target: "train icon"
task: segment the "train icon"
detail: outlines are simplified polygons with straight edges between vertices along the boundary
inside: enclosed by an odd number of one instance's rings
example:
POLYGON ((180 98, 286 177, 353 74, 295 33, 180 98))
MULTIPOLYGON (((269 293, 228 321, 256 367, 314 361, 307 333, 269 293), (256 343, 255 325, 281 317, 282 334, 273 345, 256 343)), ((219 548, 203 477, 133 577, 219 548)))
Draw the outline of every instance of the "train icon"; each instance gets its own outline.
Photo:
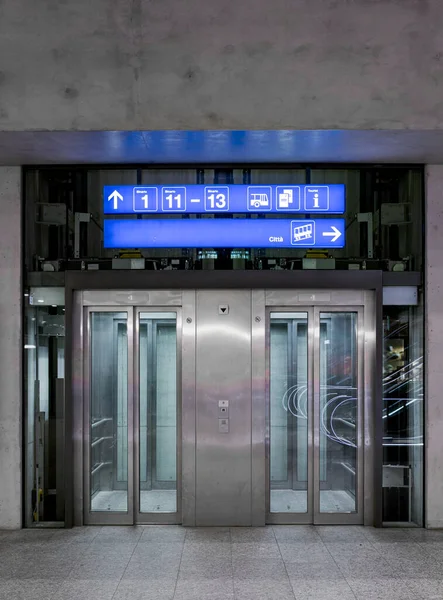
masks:
POLYGON ((315 246, 315 225, 314 221, 308 220, 300 220, 298 221, 291 221, 291 244, 298 246, 315 246))

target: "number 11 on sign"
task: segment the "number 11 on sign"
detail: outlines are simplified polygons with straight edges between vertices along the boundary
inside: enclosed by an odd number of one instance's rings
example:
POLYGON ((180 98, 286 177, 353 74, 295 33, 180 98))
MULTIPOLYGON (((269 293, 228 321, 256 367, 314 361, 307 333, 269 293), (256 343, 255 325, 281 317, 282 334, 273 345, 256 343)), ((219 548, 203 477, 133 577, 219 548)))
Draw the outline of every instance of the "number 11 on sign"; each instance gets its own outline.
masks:
POLYGON ((163 210, 168 211, 186 211, 186 192, 185 188, 163 188, 163 210))

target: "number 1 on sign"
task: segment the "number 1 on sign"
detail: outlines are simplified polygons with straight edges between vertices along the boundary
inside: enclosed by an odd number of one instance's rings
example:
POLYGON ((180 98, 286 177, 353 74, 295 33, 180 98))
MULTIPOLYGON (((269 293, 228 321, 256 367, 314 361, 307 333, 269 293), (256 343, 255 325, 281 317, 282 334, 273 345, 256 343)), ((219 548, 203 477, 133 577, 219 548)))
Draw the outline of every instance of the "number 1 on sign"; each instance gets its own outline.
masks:
POLYGON ((169 205, 168 209, 181 209, 181 193, 174 196, 171 192, 171 194, 166 195, 166 200, 168 201, 169 205), (176 203, 175 207, 174 205, 174 200, 176 203))
POLYGON ((146 194, 142 196, 141 199, 144 203, 144 209, 148 210, 148 194, 146 194))

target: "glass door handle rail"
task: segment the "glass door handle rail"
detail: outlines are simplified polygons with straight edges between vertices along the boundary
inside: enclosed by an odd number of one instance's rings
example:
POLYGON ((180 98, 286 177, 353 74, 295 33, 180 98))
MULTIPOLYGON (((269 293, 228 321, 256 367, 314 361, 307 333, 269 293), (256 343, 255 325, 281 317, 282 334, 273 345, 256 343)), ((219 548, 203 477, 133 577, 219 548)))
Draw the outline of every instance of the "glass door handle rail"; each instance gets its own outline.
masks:
POLYGON ((99 420, 92 423, 91 425, 91 429, 93 429, 107 422, 112 421, 112 418, 103 418, 99 420))
POLYGON ((338 421, 346 425, 355 429, 356 427, 355 423, 352 423, 354 422, 348 420, 341 417, 334 417, 334 420, 338 421))
POLYGON ((103 468, 103 467, 111 465, 113 463, 110 461, 106 461, 108 462, 102 462, 95 466, 91 471, 91 476, 93 476, 103 468))
POLYGON ((351 473, 351 474, 355 476, 356 472, 355 468, 352 467, 346 463, 342 462, 338 463, 346 470, 351 473))
POLYGON ((105 437, 101 437, 92 442, 91 445, 92 448, 95 447, 101 443, 106 440, 112 440, 114 439, 113 436, 103 436, 105 437))

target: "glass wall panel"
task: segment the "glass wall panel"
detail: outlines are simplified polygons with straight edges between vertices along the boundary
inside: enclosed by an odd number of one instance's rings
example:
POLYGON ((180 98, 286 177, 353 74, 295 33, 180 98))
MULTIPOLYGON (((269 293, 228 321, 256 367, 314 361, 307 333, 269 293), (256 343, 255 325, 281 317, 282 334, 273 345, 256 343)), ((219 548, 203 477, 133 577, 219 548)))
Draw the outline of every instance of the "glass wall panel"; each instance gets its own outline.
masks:
POLYGON ((357 446, 358 412, 357 313, 347 312, 336 312, 332 313, 320 313, 320 372, 319 443, 320 461, 319 465, 320 497, 320 513, 347 513, 356 511, 358 456, 357 446))
POLYGON ((140 420, 139 439, 140 455, 139 459, 140 469, 140 512, 145 513, 157 512, 175 513, 177 509, 177 338, 175 313, 140 313, 139 329, 140 379, 140 420))
POLYGON ((270 324, 270 512, 281 513, 306 513, 308 509, 308 423, 310 419, 309 411, 307 374, 308 364, 308 354, 307 331, 308 318, 306 313, 271 313, 270 324))
POLYGON ((126 512, 128 508, 128 359, 127 312, 93 312, 90 317, 90 493, 91 511, 119 511, 126 512))
POLYGON ((423 351, 423 318, 422 305, 417 306, 384 306, 383 311, 384 340, 383 409, 383 519, 386 522, 403 522, 423 525, 423 351))
POLYGON ((31 288, 25 294, 24 352, 25 394, 25 449, 24 453, 26 473, 24 479, 25 501, 25 524, 29 526, 44 522, 63 522, 65 517, 64 506, 64 354, 65 328, 64 288, 31 288))

